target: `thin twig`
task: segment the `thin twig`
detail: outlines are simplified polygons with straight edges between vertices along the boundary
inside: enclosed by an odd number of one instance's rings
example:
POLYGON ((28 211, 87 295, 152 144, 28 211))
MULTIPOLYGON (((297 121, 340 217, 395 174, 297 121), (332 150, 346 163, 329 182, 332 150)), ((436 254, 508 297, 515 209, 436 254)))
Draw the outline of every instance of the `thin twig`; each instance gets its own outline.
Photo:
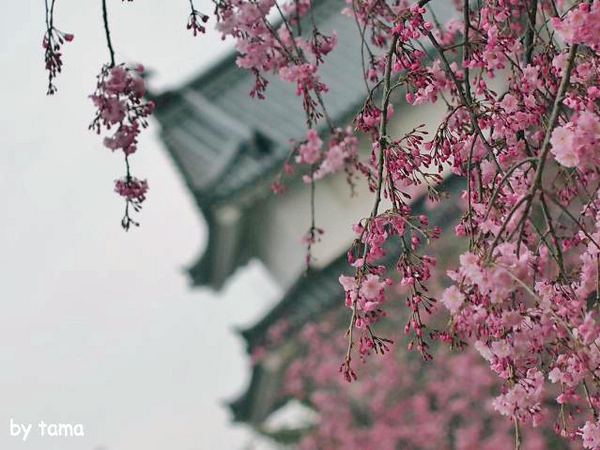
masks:
POLYGON ((107 43, 110 55, 110 67, 115 67, 115 59, 114 50, 112 44, 110 33, 108 22, 108 16, 106 4, 106 0, 102 0, 103 21, 107 43))

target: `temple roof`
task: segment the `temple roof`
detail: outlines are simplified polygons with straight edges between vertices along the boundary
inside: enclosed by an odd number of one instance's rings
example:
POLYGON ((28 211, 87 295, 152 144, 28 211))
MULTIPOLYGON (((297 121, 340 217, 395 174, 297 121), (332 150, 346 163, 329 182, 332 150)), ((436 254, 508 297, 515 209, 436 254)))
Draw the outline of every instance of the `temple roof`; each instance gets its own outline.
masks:
MULTIPOLYGON (((253 256, 252 249, 243 247, 244 241, 237 230, 244 230, 249 227, 245 211, 269 193, 270 182, 285 160, 290 149, 289 139, 303 139, 306 134, 305 114, 295 91, 296 85, 282 81, 277 75, 266 76, 269 82, 265 100, 250 97, 249 93, 254 86, 254 74, 236 66, 236 54, 232 53, 196 78, 175 90, 165 92, 155 97, 157 118, 161 126, 161 137, 189 187, 207 222, 209 231, 208 244, 201 257, 189 270, 193 284, 220 288, 237 267, 246 263, 253 256), (235 241, 223 241, 220 235, 222 226, 214 210, 224 204, 234 204, 243 210, 237 224, 228 224, 230 235, 236 235, 235 241), (220 258, 224 250, 228 252, 229 265, 217 264, 214 258, 220 258)), ((326 34, 336 29, 338 36, 338 44, 319 69, 319 74, 330 90, 322 96, 334 123, 344 124, 361 106, 366 94, 362 71, 359 33, 355 21, 340 13, 346 4, 343 0, 319 0, 314 2, 312 17, 321 31, 326 34)), ((436 12, 440 15, 450 12, 453 7, 449 2, 435 2, 436 12)), ((302 29, 313 29, 308 22, 302 29)))
MULTIPOLYGON (((166 92, 156 97, 156 115, 161 125, 161 137, 194 196, 208 224, 209 236, 207 246, 199 260, 189 270, 194 285, 207 285, 218 289, 236 269, 253 256, 252 249, 245 247, 243 236, 237 236, 236 241, 223 241, 221 223, 214 211, 222 205, 233 204, 241 208, 242 213, 237 223, 230 227, 245 231, 250 226, 246 212, 255 203, 270 193, 269 186, 276 172, 280 170, 290 149, 289 139, 302 139, 306 134, 305 115, 294 84, 284 82, 276 75, 267 76, 269 83, 264 101, 248 95, 254 86, 254 77, 251 72, 238 68, 235 62, 236 55, 232 53, 200 76, 178 89, 166 92), (227 266, 215 259, 221 258, 223 248, 231 253, 227 266)), ((320 75, 331 90, 323 95, 330 115, 334 121, 342 123, 355 112, 364 97, 365 89, 362 79, 359 46, 359 36, 355 22, 339 13, 345 3, 340 0, 318 1, 315 7, 314 19, 323 33, 337 29, 339 44, 326 58, 326 63, 320 69, 320 75)))
MULTIPOLYGON (((254 86, 254 74, 235 65, 236 55, 232 54, 180 89, 166 92, 157 97, 156 115, 161 125, 161 137, 178 165, 201 207, 212 203, 229 200, 259 180, 279 169, 290 149, 289 139, 302 139, 306 134, 306 118, 294 84, 284 82, 276 75, 267 76, 269 83, 264 100, 250 97, 249 93, 254 86)), ((326 33, 334 29, 338 32, 338 45, 325 59, 326 63, 320 67, 319 74, 330 90, 323 95, 332 120, 341 122, 360 106, 366 92, 362 76, 359 36, 355 22, 340 13, 345 2, 338 0, 317 2, 314 14, 318 27, 326 33)))

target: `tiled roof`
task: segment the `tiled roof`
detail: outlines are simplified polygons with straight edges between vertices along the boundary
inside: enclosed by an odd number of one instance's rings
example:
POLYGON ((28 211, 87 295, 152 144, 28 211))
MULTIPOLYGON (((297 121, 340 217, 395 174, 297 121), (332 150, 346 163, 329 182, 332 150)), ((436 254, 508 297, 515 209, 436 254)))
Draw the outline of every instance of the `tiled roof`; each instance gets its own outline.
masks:
MULTIPOLYGON (((306 135, 305 115, 293 84, 284 82, 276 75, 268 75, 269 84, 265 101, 249 96, 254 84, 253 74, 237 67, 233 55, 181 89, 160 95, 157 99, 157 117, 161 124, 163 139, 201 205, 228 199, 259 179, 263 179, 278 169, 289 151, 289 139, 299 139, 306 135)), ((339 13, 345 3, 339 0, 318 2, 314 14, 317 24, 323 32, 337 29, 339 45, 327 58, 319 73, 330 89, 324 96, 328 111, 334 120, 342 120, 359 106, 365 95, 365 88, 362 80, 359 47, 359 35, 354 21, 339 13)))
MULTIPOLYGON (((236 55, 232 54, 193 81, 177 90, 158 95, 156 115, 162 126, 162 137, 200 203, 220 201, 231 197, 260 178, 264 178, 280 167, 289 150, 289 139, 301 139, 306 135, 305 115, 295 91, 295 85, 283 81, 276 75, 268 75, 269 84, 265 101, 250 97, 249 93, 254 85, 254 77, 249 71, 240 69, 235 63, 236 55)), ((319 69, 320 76, 330 89, 323 97, 329 113, 335 122, 342 122, 360 107, 366 95, 366 89, 363 81, 358 29, 353 19, 340 13, 346 3, 342 0, 322 0, 315 3, 313 16, 319 29, 326 34, 336 29, 338 36, 338 44, 319 69)), ((435 11, 440 16, 451 11, 454 7, 446 0, 435 2, 435 11)), ((312 28, 305 23, 304 29, 312 28)))
MULTIPOLYGON (((202 211, 209 226, 209 240, 207 249, 200 259, 189 271, 195 285, 209 284, 216 288, 220 287, 228 276, 251 256, 243 248, 236 249, 235 263, 223 273, 215 274, 213 258, 216 254, 214 239, 219 233, 218 221, 213 217, 213 207, 226 203, 234 203, 243 208, 248 208, 268 194, 270 182, 281 167, 290 149, 289 139, 302 139, 306 133, 305 115, 293 84, 284 82, 276 75, 267 76, 269 83, 265 100, 253 99, 249 94, 254 85, 254 75, 248 71, 240 69, 235 62, 236 57, 233 53, 194 80, 178 89, 156 96, 156 116, 161 125, 161 137, 202 211)), ((340 12, 346 4, 344 0, 315 0, 313 8, 313 17, 320 30, 326 34, 335 29, 338 34, 338 45, 325 59, 326 64, 320 66, 319 73, 330 90, 322 96, 334 123, 344 124, 363 103, 366 92, 363 80, 358 31, 355 21, 340 12)), ((438 0, 435 7, 440 14, 453 7, 447 0, 438 0)), ((303 30, 311 29, 310 24, 304 24, 303 30)))

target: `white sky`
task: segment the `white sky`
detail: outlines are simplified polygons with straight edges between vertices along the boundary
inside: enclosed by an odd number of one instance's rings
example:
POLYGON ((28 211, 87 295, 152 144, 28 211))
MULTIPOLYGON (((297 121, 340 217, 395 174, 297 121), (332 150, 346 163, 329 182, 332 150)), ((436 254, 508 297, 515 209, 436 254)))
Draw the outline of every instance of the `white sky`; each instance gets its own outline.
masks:
MULTIPOLYGON (((121 450, 185 450, 246 448, 252 440, 249 429, 231 425, 224 401, 234 398, 245 389, 250 373, 243 343, 233 332, 233 327, 253 324, 276 300, 277 290, 257 265, 237 276, 221 296, 188 288, 182 268, 194 261, 204 243, 204 226, 190 196, 159 142, 156 123, 143 133, 138 152, 132 158, 133 174, 149 179, 149 197, 140 216, 142 227, 126 234, 119 228, 123 202, 112 192, 113 180, 123 175, 123 159, 102 147, 100 138, 87 130, 93 111, 89 100, 99 68, 108 58, 101 22, 101 1, 56 0, 55 26, 75 34, 75 40, 64 47, 64 72, 57 80, 59 91, 55 97, 45 97, 46 82, 41 43, 44 30, 43 1, 3 1, 0 10, 0 99, 0 187, 3 206, 0 218, 0 449, 121 450), (40 421, 83 423, 85 438, 40 438, 35 424, 40 421), (35 425, 27 443, 9 435, 9 419, 35 425)), ((119 61, 139 61, 155 71, 154 87, 177 86, 223 53, 223 44, 215 33, 195 38, 185 29, 189 1, 136 0, 132 3, 108 0, 113 38, 119 61)), ((207 1, 197 2, 197 9, 212 10, 207 1)))

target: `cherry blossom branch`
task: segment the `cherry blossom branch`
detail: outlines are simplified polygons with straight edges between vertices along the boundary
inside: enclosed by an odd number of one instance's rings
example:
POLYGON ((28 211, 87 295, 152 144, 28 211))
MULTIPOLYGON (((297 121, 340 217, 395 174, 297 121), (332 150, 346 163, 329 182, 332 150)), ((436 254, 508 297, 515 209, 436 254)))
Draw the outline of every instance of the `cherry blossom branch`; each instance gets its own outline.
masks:
MULTIPOLYGON (((566 90, 569 84, 570 76, 577 51, 577 46, 575 43, 571 48, 567 65, 564 72, 556 97, 546 131, 543 143, 541 147, 539 161, 529 193, 527 197, 527 202, 520 220, 516 228, 520 228, 519 236, 517 239, 517 252, 519 252, 525 227, 526 219, 528 216, 537 191, 541 187, 542 176, 546 160, 550 147, 550 138, 558 119, 559 111, 565 96, 566 90)), ((489 254, 490 256, 498 242, 501 233, 499 233, 493 243, 489 254)), ((511 213, 502 225, 506 225, 510 219, 511 213)), ((502 230, 506 227, 503 226, 502 230)))
POLYGON ((534 44, 535 32, 538 4, 538 0, 532 0, 530 7, 530 10, 528 7, 527 22, 527 31, 525 37, 524 43, 525 51, 524 61, 526 65, 531 63, 534 48, 534 44))
POLYGON ((537 162, 539 160, 533 157, 524 159, 516 163, 510 168, 506 172, 501 179, 496 185, 488 203, 488 207, 484 216, 484 220, 487 219, 491 210, 495 205, 495 201, 498 194, 504 183, 508 181, 508 179, 515 171, 517 169, 523 165, 529 163, 537 162))
POLYGON ((102 0, 102 7, 103 21, 106 39, 106 41, 110 56, 110 67, 115 67, 115 55, 111 39, 109 26, 108 21, 108 15, 107 11, 106 0, 102 0))
POLYGON ((515 450, 520 450, 521 448, 522 442, 519 423, 518 419, 515 415, 513 418, 515 434, 515 450))
POLYGON ((55 0, 51 0, 50 6, 47 0, 45 0, 45 11, 46 31, 44 35, 42 44, 44 49, 45 57, 45 67, 48 73, 48 80, 47 95, 52 95, 56 93, 57 89, 54 80, 62 70, 63 61, 62 60, 62 55, 60 51, 62 45, 66 42, 71 42, 74 38, 73 34, 63 32, 57 29, 54 25, 54 12, 55 0))
MULTIPOLYGON (((513 206, 504 220, 500 229, 492 242, 489 249, 487 253, 488 259, 492 257, 494 250, 498 244, 510 220, 519 207, 525 202, 530 200, 530 194, 524 196, 517 202, 513 206)), ((524 214, 521 217, 523 218, 527 216, 524 214)))
MULTIPOLYGON (((448 61, 444 53, 444 51, 433 34, 429 31, 427 35, 430 41, 436 49, 441 61, 448 76, 452 79, 460 97, 469 114, 473 128, 478 134, 485 146, 489 154, 493 156, 494 154, 493 150, 483 133, 479 125, 476 114, 463 89, 462 85, 457 78, 448 61)), ((494 161, 499 171, 503 174, 503 171, 496 159, 494 157, 494 161)), ((468 42, 465 41, 463 45, 468 46, 468 42)))
POLYGON ((209 16, 204 14, 194 8, 193 0, 189 0, 191 10, 186 27, 188 30, 192 30, 193 35, 196 36, 206 32, 206 27, 203 25, 209 20, 209 16))
POLYGON ((549 232, 552 237, 554 245, 556 252, 557 261, 559 266, 561 276, 564 277, 565 273, 563 258, 560 242, 556 233, 550 213, 543 194, 540 194, 540 201, 549 232))
POLYGON ((550 193, 546 191, 542 192, 556 205, 560 208, 562 212, 568 216, 582 233, 600 250, 600 245, 590 234, 586 229, 572 213, 559 201, 550 193))
POLYGON ((375 200, 371 216, 371 220, 377 215, 379 206, 381 199, 381 191, 383 180, 385 161, 385 153, 388 139, 387 132, 387 113, 389 102, 389 93, 391 81, 391 73, 392 61, 398 39, 397 35, 393 35, 386 58, 386 66, 384 78, 384 88, 379 129, 379 145, 378 168, 378 181, 375 200))
MULTIPOLYGON (((556 97, 546 130, 542 146, 540 151, 539 164, 536 171, 530 192, 532 200, 536 192, 541 187, 542 176, 548 153, 550 149, 550 139, 555 126, 557 122, 560 109, 567 89, 569 85, 570 77, 573 66, 579 45, 575 44, 571 46, 567 64, 556 97)), ((531 204, 531 200, 526 208, 527 214, 531 204)))

